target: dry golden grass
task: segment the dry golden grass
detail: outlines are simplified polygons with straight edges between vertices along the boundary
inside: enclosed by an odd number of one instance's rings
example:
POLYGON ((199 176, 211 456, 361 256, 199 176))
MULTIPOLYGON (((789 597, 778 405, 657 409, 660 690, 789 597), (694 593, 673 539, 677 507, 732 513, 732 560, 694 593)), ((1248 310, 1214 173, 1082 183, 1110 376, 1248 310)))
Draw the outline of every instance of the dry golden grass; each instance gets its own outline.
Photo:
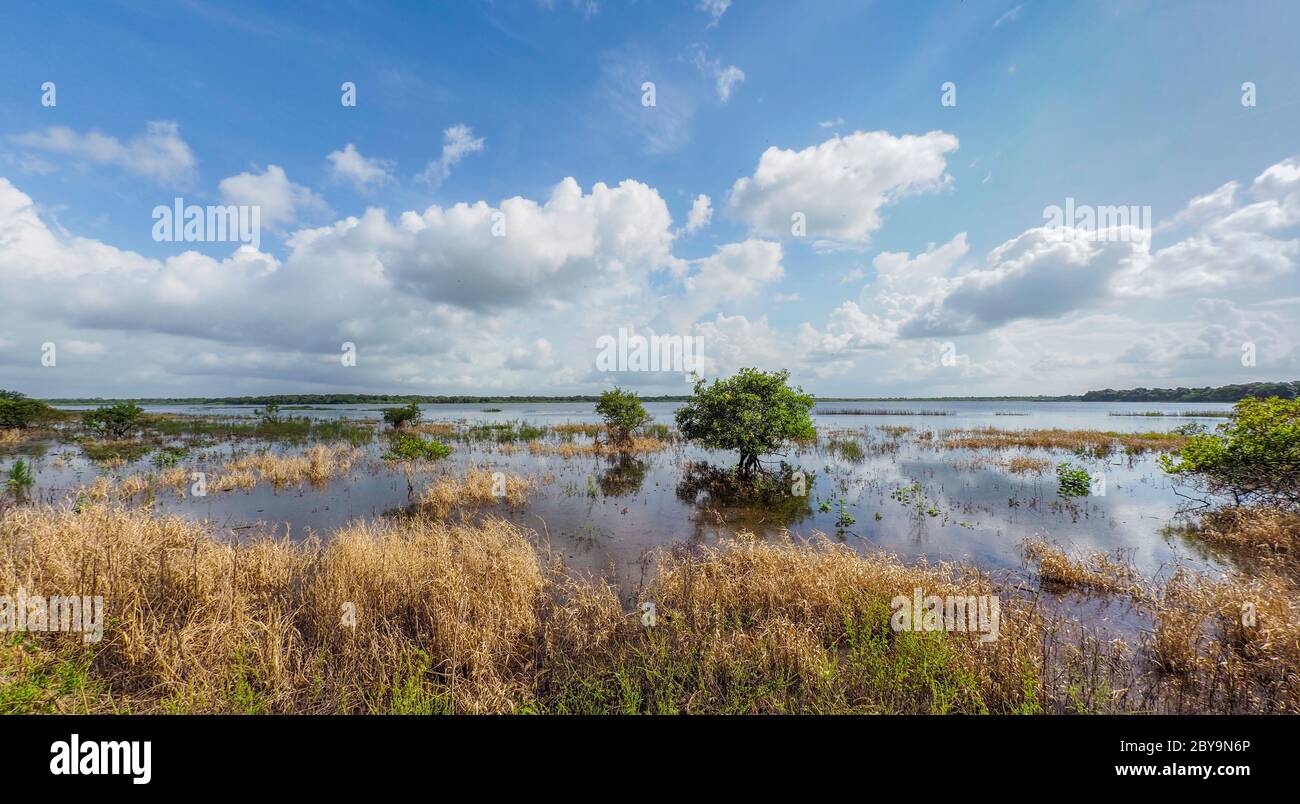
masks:
POLYGON ((548 670, 540 696, 557 702, 555 711, 731 712, 945 712, 1032 711, 1042 704, 1024 679, 1040 676, 1042 623, 1038 611, 1022 598, 1001 597, 1000 638, 983 644, 976 634, 894 632, 889 625, 891 599, 920 587, 926 595, 979 595, 999 592, 988 576, 951 564, 907 566, 884 552, 864 556, 823 538, 807 543, 761 541, 744 533, 715 547, 675 550, 664 556, 642 599, 655 603, 657 623, 653 630, 622 614, 611 588, 570 581, 550 622, 545 657, 548 670))
POLYGON ((257 482, 267 482, 277 489, 306 482, 318 487, 324 485, 337 475, 347 474, 361 455, 361 451, 354 447, 345 445, 326 446, 316 445, 299 454, 286 455, 268 452, 260 452, 238 458, 227 463, 218 476, 217 490, 227 490, 221 480, 223 475, 232 475, 237 479, 233 481, 235 487, 246 488, 247 477, 256 472, 257 482))
POLYGON ((431 422, 417 424, 412 427, 406 428, 412 431, 435 436, 448 436, 453 435, 456 431, 455 425, 448 423, 437 423, 431 422))
POLYGON ((944 430, 936 444, 944 448, 961 449, 991 449, 1032 448, 1069 451, 1088 450, 1100 454, 1108 454, 1118 445, 1133 453, 1180 449, 1186 442, 1186 437, 1175 434, 1159 433, 1123 433, 1086 430, 1046 429, 1012 430, 987 427, 986 428, 944 430))
MULTIPOLYGON (((395 705, 430 703, 419 696, 443 696, 463 711, 508 711, 521 694, 544 576, 536 556, 521 532, 499 521, 465 529, 419 519, 399 524, 360 524, 341 531, 329 544, 260 540, 235 547, 213 538, 199 526, 182 519, 105 506, 90 506, 77 513, 27 507, 8 511, 0 523, 0 586, 57 594, 103 594, 108 624, 92 663, 93 675, 111 686, 118 700, 136 711, 387 711, 395 705), (427 675, 439 678, 444 686, 428 691, 422 683, 427 675), (343 621, 348 611, 355 613, 355 628, 343 621)), ((79 644, 79 635, 43 634, 40 641, 50 646, 79 644)))
POLYGON ((218 474, 208 485, 209 490, 217 492, 228 492, 237 490, 244 491, 250 491, 256 487, 258 482, 257 476, 251 469, 242 469, 232 470, 228 468, 218 474))
POLYGON ((26 431, 15 428, 0 429, 0 448, 11 447, 16 446, 26 440, 26 431))
POLYGON ((421 493, 417 502, 422 510, 437 518, 443 518, 454 510, 467 510, 500 502, 520 507, 526 503, 530 494, 538 488, 538 481, 532 476, 522 476, 502 470, 499 483, 495 472, 474 467, 462 478, 443 476, 421 493))
POLYGON ((1149 647, 1155 667, 1171 678, 1167 680, 1176 693, 1211 702, 1216 711, 1300 713, 1300 590, 1293 579, 1269 571, 1251 578, 1232 571, 1223 579, 1214 579, 1180 569, 1161 589, 1155 616, 1156 623, 1149 647))
POLYGON ((1009 471, 1016 474, 1043 474, 1051 470, 1053 465, 1051 461, 1045 459, 1022 456, 1017 456, 1009 460, 1004 464, 1009 471))
POLYGON ((148 475, 132 474, 121 479, 117 485, 117 493, 120 498, 129 498, 149 490, 152 486, 152 477, 148 475))
POLYGON ((593 438, 603 434, 606 428, 602 425, 591 423, 564 423, 562 424, 553 425, 549 428, 556 433, 565 434, 581 435, 593 438))
MULTIPOLYGON (((90 711, 181 712, 847 712, 1300 711, 1300 622, 1294 585, 1278 577, 1212 580, 1177 573, 1152 600, 1155 624, 1146 672, 1141 654, 1089 634, 972 568, 945 564, 907 566, 885 553, 864 555, 824 539, 806 543, 748 537, 666 551, 629 609, 611 585, 568 577, 539 553, 529 532, 495 519, 472 525, 420 516, 349 525, 324 542, 256 539, 231 544, 191 521, 108 504, 89 504, 79 510, 23 505, 0 513, 0 591, 104 596, 106 631, 85 660, 96 692, 83 706, 90 711), (975 633, 895 632, 889 626, 890 600, 920 587, 926 595, 1000 595, 999 640, 982 644, 975 633), (658 623, 645 628, 635 604, 654 601, 658 623), (1240 616, 1252 604, 1253 626, 1240 616)), ((29 634, 36 648, 22 659, 0 651, 0 688, 52 657, 87 656, 78 634, 29 634)))
POLYGON ((1212 543, 1258 555, 1282 554, 1295 557, 1300 551, 1300 512, 1269 508, 1230 507, 1211 511, 1203 516, 1198 535, 1212 543))
POLYGON ((1038 573, 1044 583, 1076 589, 1084 589, 1105 593, 1121 593, 1140 599, 1144 593, 1137 573, 1132 566, 1116 561, 1109 555, 1100 551, 1091 552, 1076 558, 1071 556, 1063 549, 1039 537, 1025 540, 1023 547, 1026 558, 1037 565, 1038 573))

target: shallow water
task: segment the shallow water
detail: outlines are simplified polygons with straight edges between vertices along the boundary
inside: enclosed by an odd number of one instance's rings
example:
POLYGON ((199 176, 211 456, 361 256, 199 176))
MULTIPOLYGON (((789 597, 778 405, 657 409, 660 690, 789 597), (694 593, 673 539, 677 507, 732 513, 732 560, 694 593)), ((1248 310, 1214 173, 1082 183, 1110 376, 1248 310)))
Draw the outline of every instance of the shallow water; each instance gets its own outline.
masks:
MULTIPOLYGON (((454 442, 454 454, 413 478, 417 491, 443 473, 458 475, 475 466, 537 476, 545 481, 523 509, 499 505, 484 509, 532 529, 574 570, 601 575, 627 589, 641 581, 654 548, 678 542, 710 543, 739 529, 774 538, 786 529, 800 537, 822 532, 862 550, 883 549, 908 559, 969 561, 989 571, 1020 568, 1022 539, 1038 534, 1071 547, 1121 552, 1143 573, 1152 576, 1175 560, 1213 568, 1213 563, 1165 532, 1182 502, 1155 462, 1154 452, 1128 458, 1121 450, 1103 460, 1044 450, 978 451, 930 448, 917 434, 989 426, 1004 429, 1068 428, 1119 431, 1167 431, 1193 418, 1110 416, 1111 412, 1230 410, 1227 404, 979 402, 820 403, 818 410, 915 410, 912 415, 814 415, 822 440, 784 457, 810 475, 807 496, 780 511, 722 506, 677 493, 687 463, 697 460, 730 467, 735 456, 677 444, 664 451, 627 458, 536 456, 521 444, 510 453, 489 442, 454 442), (1106 475, 1105 495, 1059 501, 1054 467, 1041 475, 1016 475, 997 463, 1017 455, 1063 461, 1106 475), (866 454, 860 461, 848 460, 827 445, 826 433, 851 430, 866 454), (837 527, 842 501, 854 523, 837 527), (901 437, 883 428, 913 427, 901 437), (943 410, 952 415, 916 415, 943 410)), ((380 459, 387 442, 378 438, 364 449, 368 458, 322 488, 270 488, 180 497, 165 489, 156 490, 156 509, 210 522, 218 533, 242 534, 264 529, 297 538, 311 532, 324 536, 353 519, 402 510, 408 505, 406 476, 380 459)), ((125 475, 158 471, 147 456, 110 471, 89 462, 76 444, 54 441, 24 447, 36 477, 32 499, 65 501, 99 474, 125 475)), ((423 405, 425 422, 492 423, 523 421, 538 425, 597 421, 590 403, 423 405)), ((234 453, 268 446, 243 440, 194 450, 179 465, 211 475, 234 453)), ((286 417, 380 419, 379 405, 356 405, 281 412, 286 417)), ((150 406, 149 412, 250 417, 252 407, 150 406)), ((647 403, 656 421, 671 424, 676 403, 647 403)), ((0 470, 7 470, 18 455, 0 454, 0 470)), ((273 451, 295 452, 303 446, 269 445, 273 451)), ((1220 419, 1194 419, 1212 428, 1220 419)))

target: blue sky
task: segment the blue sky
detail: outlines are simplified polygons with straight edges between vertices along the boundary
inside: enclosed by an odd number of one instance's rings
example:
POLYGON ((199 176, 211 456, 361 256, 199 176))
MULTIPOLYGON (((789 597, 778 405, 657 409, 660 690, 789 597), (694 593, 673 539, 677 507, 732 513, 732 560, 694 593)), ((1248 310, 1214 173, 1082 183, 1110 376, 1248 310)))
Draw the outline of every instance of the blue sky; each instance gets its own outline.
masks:
POLYGON ((1300 204, 1300 57, 1293 42, 1300 11, 1294 3, 1018 2, 465 2, 449 3, 101 3, 59 15, 37 3, 7 3, 0 32, 0 384, 40 395, 195 395, 332 390, 422 393, 571 393, 622 383, 653 393, 683 389, 682 376, 594 372, 594 338, 620 330, 703 336, 706 373, 787 366, 807 389, 830 395, 1069 393, 1100 387, 1213 384, 1296 378, 1297 240, 1300 204), (189 204, 256 203, 263 213, 260 251, 237 258, 232 242, 155 242, 152 209, 181 196, 189 204), (1045 205, 1149 205, 1157 227, 1148 244, 1040 243, 1045 205), (460 203, 507 211, 506 198, 542 206, 569 176, 579 192, 479 249, 475 225, 444 214, 460 203), (772 223, 806 207, 814 211, 804 238, 772 223), (708 222, 686 225, 699 195, 708 195, 708 222), (338 365, 342 341, 358 345, 357 366, 338 365), (56 367, 40 364, 44 343, 63 344, 56 367), (356 83, 356 108, 340 105, 341 83, 356 83), (56 84, 57 106, 41 105, 43 83, 56 84), (642 106, 642 82, 655 82, 656 105, 642 106), (956 106, 939 102, 947 81, 956 84, 956 106), (1245 81, 1256 85, 1256 105, 1241 104, 1245 81), (404 212, 425 219, 416 233, 402 223, 404 212), (1245 343, 1257 347, 1254 366, 1240 360, 1245 343))

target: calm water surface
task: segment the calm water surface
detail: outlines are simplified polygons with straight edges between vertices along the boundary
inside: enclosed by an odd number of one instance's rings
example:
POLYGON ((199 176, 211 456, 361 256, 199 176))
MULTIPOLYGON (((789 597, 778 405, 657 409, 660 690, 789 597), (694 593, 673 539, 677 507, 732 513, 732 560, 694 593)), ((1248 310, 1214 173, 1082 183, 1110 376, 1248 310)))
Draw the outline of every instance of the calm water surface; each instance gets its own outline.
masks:
MULTIPOLYGON (((814 415, 822 441, 784 456, 811 476, 806 503, 778 511, 731 508, 678 491, 686 463, 698 460, 730 467, 735 456, 678 444, 662 452, 628 458, 535 456, 524 445, 507 454, 492 443, 454 443, 454 455, 414 479, 418 490, 444 473, 459 475, 472 466, 533 475, 547 480, 525 508, 493 507, 487 510, 532 529, 575 570, 599 574, 626 587, 639 581, 655 548, 676 542, 709 543, 739 529, 774 538, 786 530, 800 537, 822 532, 862 550, 884 549, 905 559, 969 561, 990 570, 1020 568, 1022 539, 1038 534, 1074 547, 1123 552, 1143 573, 1156 574, 1175 560, 1213 567, 1211 561, 1166 532, 1182 502, 1156 464, 1154 453, 1128 457, 1121 450, 1103 460, 1044 450, 972 451, 932 448, 916 436, 921 433, 989 426, 1005 429, 1067 428, 1118 431, 1165 431, 1194 420, 1211 427, 1222 419, 1109 415, 1157 410, 1174 414, 1232 408, 1225 403, 825 402, 817 410, 907 410, 908 415, 814 415), (1059 501, 1055 473, 1015 475, 1001 464, 1014 455, 1064 461, 1106 475, 1105 495, 1059 501), (838 430, 860 442, 865 456, 850 461, 827 445, 825 436, 838 430), (837 528, 841 509, 856 521, 837 528), (890 430, 900 425, 913 430, 900 436, 890 430)), ((324 536, 353 519, 381 516, 408 506, 406 477, 379 459, 387 443, 377 438, 350 473, 324 486, 275 490, 264 483, 252 491, 179 498, 166 489, 157 491, 156 509, 210 522, 216 532, 246 533, 259 528, 296 537, 312 532, 324 536)), ((109 471, 86 460, 76 444, 52 441, 24 449, 36 475, 33 498, 59 502, 104 473, 120 476, 155 471, 149 456, 109 471)), ((425 422, 492 423, 523 421, 537 425, 598 421, 590 403, 423 405, 425 422)), ((182 465, 214 473, 233 452, 267 446, 248 441, 194 450, 182 465)), ((355 405, 283 411, 281 415, 379 420, 379 405, 355 405)), ((253 407, 149 406, 149 412, 251 417, 253 407)), ((647 403, 654 420, 672 425, 675 403, 647 403)), ((7 470, 18 455, 0 453, 0 470, 7 470)), ((271 450, 294 452, 302 446, 270 445, 271 450)))

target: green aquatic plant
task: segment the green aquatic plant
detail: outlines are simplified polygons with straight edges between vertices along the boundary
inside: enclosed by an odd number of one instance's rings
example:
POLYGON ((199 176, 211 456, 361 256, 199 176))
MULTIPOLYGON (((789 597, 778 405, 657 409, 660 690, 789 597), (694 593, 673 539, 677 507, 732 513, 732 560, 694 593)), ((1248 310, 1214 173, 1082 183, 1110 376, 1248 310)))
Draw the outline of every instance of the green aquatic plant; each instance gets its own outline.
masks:
POLYGON ((1057 466, 1058 490, 1057 495, 1064 499, 1087 496, 1090 491, 1091 479, 1087 470, 1075 467, 1070 462, 1062 462, 1057 466))
POLYGON ((16 495, 23 494, 34 482, 34 477, 28 464, 23 459, 17 459, 8 472, 6 486, 9 491, 16 495))
POLYGON ((389 451, 382 457, 386 460, 416 460, 431 461, 445 458, 451 454, 452 448, 448 445, 436 440, 426 440, 416 435, 404 433, 395 433, 392 438, 389 451))

